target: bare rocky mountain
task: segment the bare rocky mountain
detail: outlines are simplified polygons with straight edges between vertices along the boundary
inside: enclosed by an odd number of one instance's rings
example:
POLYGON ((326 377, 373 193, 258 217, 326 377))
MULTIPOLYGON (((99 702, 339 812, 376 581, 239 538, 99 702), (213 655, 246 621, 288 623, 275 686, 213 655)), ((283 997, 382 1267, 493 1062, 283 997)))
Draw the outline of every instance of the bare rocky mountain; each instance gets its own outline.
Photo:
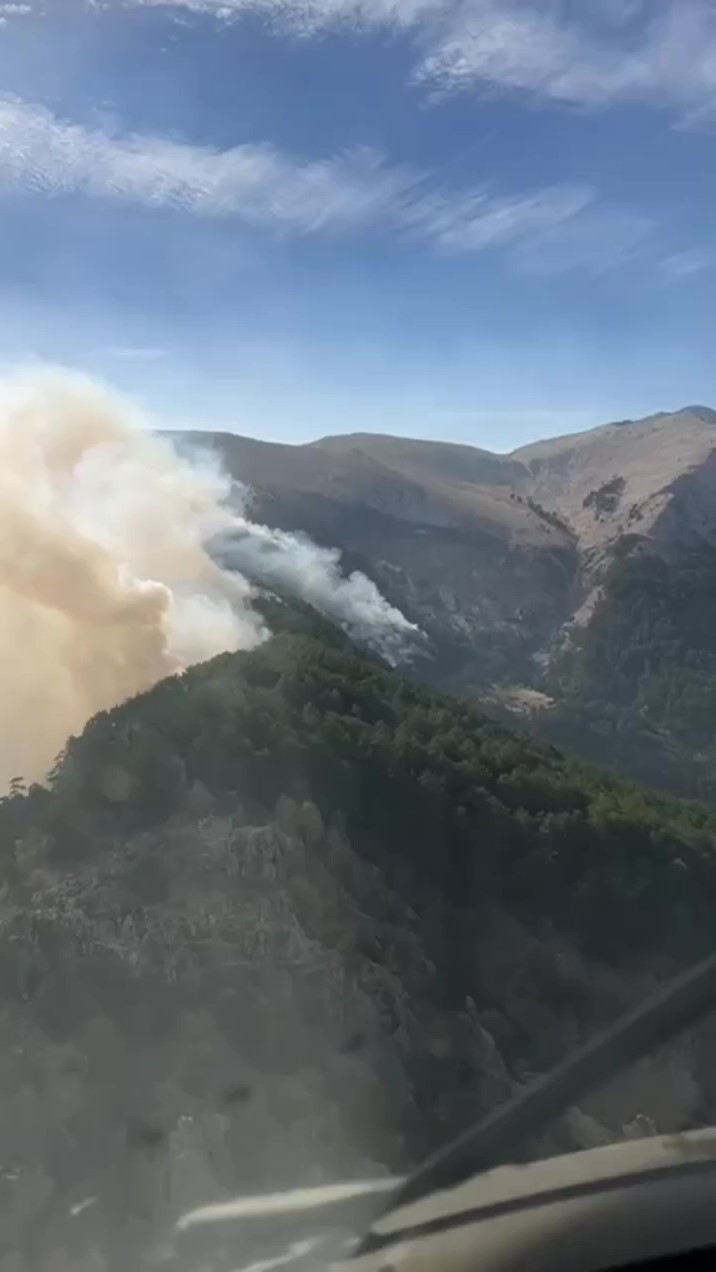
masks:
MULTIPOLYGON (((690 538, 708 536, 716 526, 709 524, 716 449, 716 411, 696 406, 673 413, 662 413, 637 421, 623 421, 586 432, 535 443, 504 457, 464 446, 363 435, 324 439, 311 448, 323 454, 329 452, 341 460, 365 455, 422 484, 465 507, 485 523, 494 518, 492 501, 507 494, 513 503, 521 498, 518 508, 532 531, 532 545, 543 546, 555 517, 563 522, 562 539, 575 544, 582 564, 588 567, 599 564, 625 534, 644 536, 666 552, 690 538)), ((510 527, 510 544, 517 547, 519 516, 501 521, 510 527)))
POLYGON ((716 439, 716 412, 693 406, 672 414, 663 413, 640 420, 613 424, 585 433, 534 444, 515 452, 514 459, 526 465, 531 493, 563 516, 577 536, 578 544, 588 563, 598 563, 603 555, 613 550, 621 536, 638 534, 666 552, 696 538, 713 539, 715 528, 712 509, 716 439))
MULTIPOLYGON (((590 431, 538 442, 505 456, 466 446, 364 433, 326 438, 303 447, 269 444, 230 434, 193 434, 190 441, 216 448, 232 474, 252 491, 252 515, 279 528, 305 531, 317 541, 343 550, 346 567, 364 569, 396 605, 430 635, 436 657, 426 673, 444 686, 489 697, 497 708, 536 722, 560 741, 581 746, 591 757, 615 759, 609 722, 599 719, 597 738, 592 737, 596 703, 616 704, 623 734, 626 706, 650 732, 648 768, 631 768, 641 780, 671 781, 652 755, 657 734, 667 732, 679 751, 667 763, 709 768, 700 733, 698 747, 688 725, 674 738, 659 685, 659 704, 643 700, 646 679, 663 672, 665 649, 672 672, 706 672, 716 642, 705 629, 716 550, 716 410, 691 405, 679 411, 613 423, 590 431), (624 656, 631 665, 624 673, 629 684, 611 685, 609 674, 624 656), (644 589, 642 574, 659 568, 664 576, 644 589), (685 576, 691 579, 689 597, 681 596, 685 576), (584 709, 591 741, 584 740, 584 709)), ((676 786, 701 795, 710 791, 691 776, 676 786)), ((630 769, 630 743, 616 759, 630 769)))

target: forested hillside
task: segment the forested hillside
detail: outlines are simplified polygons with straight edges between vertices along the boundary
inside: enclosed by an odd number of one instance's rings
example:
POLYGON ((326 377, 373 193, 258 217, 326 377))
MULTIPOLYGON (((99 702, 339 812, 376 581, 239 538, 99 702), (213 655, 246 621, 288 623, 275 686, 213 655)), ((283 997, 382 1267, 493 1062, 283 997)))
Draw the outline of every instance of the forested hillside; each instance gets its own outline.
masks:
MULTIPOLYGON (((563 1054, 668 973, 711 948, 716 917, 716 816, 697 805, 660 800, 494 726, 467 704, 432 693, 362 652, 305 608, 266 601, 274 638, 251 653, 221 656, 92 721, 59 760, 47 787, 24 791, 20 779, 2 805, 0 1138, 3 1145, 3 1238, 6 1252, 23 1245, 42 1269, 51 1245, 96 1246, 124 1267, 129 1232, 142 1248, 185 1205, 236 1190, 405 1167, 563 1054), (89 1197, 96 1199, 74 1219, 69 1210, 89 1197)), ((583 1111, 548 1144, 594 1141, 617 1134, 640 1112, 662 1127, 685 1125, 716 1106, 709 1039, 702 1033, 583 1111)))
POLYGON ((568 645, 554 660, 545 682, 559 705, 542 720, 551 736, 562 744, 629 773, 648 784, 714 800, 716 790, 716 551, 705 542, 673 562, 652 554, 635 553, 616 560, 605 574, 599 599, 588 626, 574 634, 568 645))

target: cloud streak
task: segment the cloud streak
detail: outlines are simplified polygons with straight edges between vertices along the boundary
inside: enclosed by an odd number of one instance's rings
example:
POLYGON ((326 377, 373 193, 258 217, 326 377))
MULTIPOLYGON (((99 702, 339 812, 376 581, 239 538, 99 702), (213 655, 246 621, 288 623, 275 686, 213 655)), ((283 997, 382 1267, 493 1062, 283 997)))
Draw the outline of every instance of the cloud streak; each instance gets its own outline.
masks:
POLYGON ((154 363, 164 360, 168 355, 166 350, 158 347, 126 346, 109 346, 100 350, 101 355, 112 360, 123 362, 154 363))
POLYGON ((716 9, 710 0, 548 0, 124 0, 130 5, 181 9, 230 21, 249 11, 259 13, 272 27, 300 37, 333 28, 402 30, 414 36, 416 49, 415 81, 438 93, 465 91, 516 91, 554 100, 596 106, 619 100, 635 99, 675 107, 685 118, 716 106, 716 9))
POLYGON ((29 16, 32 12, 31 6, 26 3, 9 2, 5 3, 0 3, 0 24, 5 24, 11 19, 21 17, 29 16))
POLYGON ((388 163, 382 155, 368 149, 348 150, 320 160, 296 158, 267 143, 250 143, 223 150, 142 134, 122 136, 58 118, 44 107, 7 97, 0 99, 0 181, 6 190, 46 196, 81 195, 209 218, 230 218, 283 236, 383 232, 407 241, 428 243, 435 251, 452 254, 511 248, 527 252, 555 230, 569 237, 571 268, 602 269, 614 256, 614 239, 621 241, 627 221, 632 235, 647 240, 652 228, 647 221, 636 222, 628 213, 603 206, 588 185, 565 184, 508 195, 498 194, 486 186, 441 189, 431 174, 408 166, 388 163))
POLYGON ((516 90, 555 100, 597 106, 620 100, 641 100, 689 111, 716 100, 716 8, 707 0, 638 0, 634 5, 606 6, 607 16, 592 5, 574 6, 562 3, 478 1, 445 11, 445 19, 417 69, 415 79, 447 91, 497 89, 516 90))
POLYGON ((668 280, 677 281, 691 278, 695 276, 713 272, 716 268, 716 251, 698 248, 694 248, 677 252, 665 257, 661 264, 662 271, 668 280))
MULTIPOLYGON (((248 12, 259 12, 270 25, 299 36, 307 36, 329 28, 342 27, 367 30, 378 27, 391 27, 395 29, 409 30, 434 15, 438 15, 451 0, 175 0, 120 0, 126 7, 169 8, 217 18, 228 23, 248 12)), ((110 6, 113 0, 104 0, 110 6)))
POLYGON ((99 130, 57 118, 44 107, 12 98, 0 99, 0 173, 5 187, 48 195, 80 194, 184 211, 201 216, 237 216, 248 222, 309 233, 325 228, 350 228, 370 221, 387 208, 393 207, 407 188, 416 184, 414 175, 386 167, 370 152, 348 152, 326 161, 296 161, 268 144, 244 144, 225 151, 190 145, 151 135, 112 136, 99 130))

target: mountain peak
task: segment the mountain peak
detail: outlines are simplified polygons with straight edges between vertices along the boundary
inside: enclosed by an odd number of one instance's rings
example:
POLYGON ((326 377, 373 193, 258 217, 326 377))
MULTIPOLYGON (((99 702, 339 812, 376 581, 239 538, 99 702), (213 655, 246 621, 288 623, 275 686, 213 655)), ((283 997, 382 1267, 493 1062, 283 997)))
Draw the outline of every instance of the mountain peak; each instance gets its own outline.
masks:
POLYGON ((688 414, 695 417, 708 424, 712 424, 716 425, 716 410, 707 406, 695 404, 684 407, 677 414, 688 414))
POLYGON ((703 423, 716 425, 716 410, 707 406, 698 404, 691 404, 676 409, 657 412, 652 415, 641 418, 626 418, 612 421, 609 427, 621 427, 671 419, 676 420, 687 416, 698 419, 703 423))

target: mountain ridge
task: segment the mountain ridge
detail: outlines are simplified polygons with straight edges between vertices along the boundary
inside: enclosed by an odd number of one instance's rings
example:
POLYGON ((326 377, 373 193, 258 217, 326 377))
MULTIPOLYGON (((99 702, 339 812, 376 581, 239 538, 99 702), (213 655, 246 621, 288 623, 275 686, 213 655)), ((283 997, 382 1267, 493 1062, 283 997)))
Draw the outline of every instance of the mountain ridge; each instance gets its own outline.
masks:
POLYGON ((413 438, 408 435, 366 431, 324 435, 308 442, 296 444, 300 447, 324 447, 356 445, 376 440, 380 442, 404 442, 413 446, 442 447, 456 451, 475 452, 485 457, 510 459, 532 446, 548 442, 562 442, 570 438, 585 436, 603 429, 646 423, 658 419, 676 420, 684 416, 694 416, 706 423, 716 423, 716 409, 703 404, 689 404, 670 411, 660 411, 637 417, 606 421, 589 429, 551 435, 547 438, 538 438, 507 451, 494 451, 470 442, 441 441, 436 438, 413 438))
POLYGON ((696 612, 711 612, 710 581, 716 565, 716 410, 697 406, 531 443, 505 456, 459 444, 364 433, 325 438, 300 446, 262 442, 237 435, 189 434, 189 444, 216 449, 226 469, 249 490, 250 516, 285 530, 302 532, 343 553, 345 569, 361 569, 431 640, 436 659, 423 673, 448 690, 520 704, 520 724, 555 730, 557 739, 600 759, 617 752, 628 773, 690 793, 716 795, 716 778, 710 779, 711 743, 703 750, 703 725, 698 724, 699 746, 685 717, 674 738, 665 675, 708 677, 700 686, 710 702, 712 641, 696 612), (618 704, 610 702, 603 656, 596 672, 596 647, 632 664, 618 704), (666 627, 663 610, 670 595, 677 600, 687 576, 698 592, 680 614, 671 612, 666 627), (664 565, 670 592, 660 602, 649 579, 651 561, 664 565), (638 748, 654 757, 653 728, 664 737, 660 758, 648 775, 638 764, 638 748), (607 719, 612 708, 627 729, 630 746, 607 742, 617 725, 607 719), (649 655, 630 649, 639 639, 649 655), (641 722, 650 721, 648 738, 643 739, 641 722), (538 704, 525 715, 524 702, 538 704))

